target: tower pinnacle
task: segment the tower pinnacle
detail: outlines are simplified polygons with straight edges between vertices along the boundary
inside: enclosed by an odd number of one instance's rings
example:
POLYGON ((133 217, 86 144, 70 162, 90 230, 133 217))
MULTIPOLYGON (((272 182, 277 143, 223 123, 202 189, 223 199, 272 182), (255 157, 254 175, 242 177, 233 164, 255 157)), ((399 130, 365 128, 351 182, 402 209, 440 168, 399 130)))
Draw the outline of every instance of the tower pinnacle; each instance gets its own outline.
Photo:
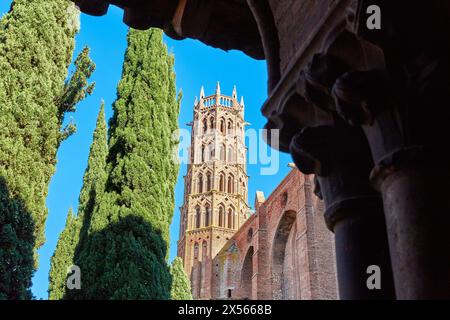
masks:
POLYGON ((220 82, 217 82, 216 91, 216 95, 220 95, 221 93, 220 82))
POLYGON ((205 87, 201 86, 200 95, 200 99, 201 99, 205 98, 204 88, 205 87))

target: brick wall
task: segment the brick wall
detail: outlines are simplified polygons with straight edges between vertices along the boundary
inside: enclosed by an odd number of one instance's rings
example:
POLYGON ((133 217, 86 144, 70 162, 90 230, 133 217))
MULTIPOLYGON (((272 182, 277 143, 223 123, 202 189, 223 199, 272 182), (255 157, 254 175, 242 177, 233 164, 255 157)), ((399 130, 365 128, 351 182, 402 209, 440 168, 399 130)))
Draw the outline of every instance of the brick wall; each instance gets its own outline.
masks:
POLYGON ((255 205, 257 212, 238 231, 227 243, 212 261, 213 275, 211 282, 212 299, 337 299, 337 291, 335 271, 334 244, 333 234, 326 228, 323 216, 323 204, 313 193, 313 177, 301 174, 297 169, 293 169, 268 198, 262 203, 255 205))

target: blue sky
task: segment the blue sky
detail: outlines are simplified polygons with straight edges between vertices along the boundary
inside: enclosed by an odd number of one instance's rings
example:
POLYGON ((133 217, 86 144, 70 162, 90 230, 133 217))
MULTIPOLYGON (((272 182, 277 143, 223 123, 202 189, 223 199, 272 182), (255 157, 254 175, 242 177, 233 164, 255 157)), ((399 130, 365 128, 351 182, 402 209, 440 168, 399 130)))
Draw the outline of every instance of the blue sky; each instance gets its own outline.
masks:
MULTIPOLYGON (((122 23, 122 10, 112 7, 107 16, 99 17, 81 16, 81 30, 76 39, 76 51, 74 57, 86 45, 91 48, 91 56, 98 67, 91 80, 97 82, 94 94, 78 105, 77 111, 66 118, 77 123, 77 133, 62 144, 58 152, 57 170, 51 181, 47 202, 49 213, 46 228, 46 244, 39 250, 40 264, 33 280, 33 294, 39 299, 47 299, 48 277, 51 257, 55 248, 59 234, 64 227, 68 210, 72 207, 76 211, 78 203, 78 197, 82 184, 82 177, 87 164, 89 149, 101 100, 105 99, 107 119, 112 116, 111 106, 116 96, 116 88, 121 75, 123 56, 125 51, 127 27, 122 23)), ((234 51, 226 52, 208 47, 200 42, 191 40, 176 41, 165 37, 169 50, 175 54, 175 66, 178 90, 184 91, 179 121, 180 127, 188 129, 186 124, 192 120, 194 97, 199 95, 200 87, 204 84, 206 95, 213 94, 217 81, 220 81, 223 94, 231 95, 233 85, 237 86, 239 97, 244 95, 246 107, 246 120, 252 124, 248 128, 262 129, 266 121, 259 111, 267 96, 267 82, 266 65, 264 61, 256 61, 239 52, 234 51)), ((289 171, 287 165, 291 160, 290 156, 284 154, 280 156, 280 169, 276 175, 261 177, 259 164, 248 165, 249 183, 249 204, 253 207, 254 197, 256 190, 264 191, 267 197, 289 171)), ((180 170, 176 193, 176 203, 174 217, 171 229, 170 260, 176 256, 176 243, 178 239, 179 223, 179 207, 181 206, 184 192, 182 178, 186 173, 186 166, 183 165, 180 170)), ((9 10, 11 0, 1 0, 0 5, 0 16, 9 10)))

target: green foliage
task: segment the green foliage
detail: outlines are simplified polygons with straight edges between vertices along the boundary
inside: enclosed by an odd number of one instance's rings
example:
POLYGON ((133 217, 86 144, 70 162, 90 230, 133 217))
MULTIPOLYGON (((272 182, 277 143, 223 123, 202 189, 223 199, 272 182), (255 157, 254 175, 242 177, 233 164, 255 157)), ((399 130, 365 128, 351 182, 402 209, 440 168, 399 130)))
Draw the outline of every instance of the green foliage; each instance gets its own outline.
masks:
POLYGON ((188 277, 185 272, 182 259, 180 257, 176 257, 173 261, 170 271, 172 276, 172 280, 171 299, 174 300, 192 300, 191 286, 188 277))
POLYGON ((65 227, 59 237, 55 252, 51 259, 51 264, 49 276, 49 299, 53 300, 62 299, 65 293, 66 281, 68 269, 73 265, 73 258, 80 230, 79 224, 71 209, 70 208, 67 218, 65 227))
POLYGON ((96 198, 103 192, 106 179, 105 163, 108 150, 107 145, 107 133, 103 102, 97 120, 96 128, 93 135, 93 141, 90 150, 87 168, 84 175, 83 186, 80 193, 78 209, 78 213, 75 218, 71 210, 68 215, 66 225, 59 238, 55 252, 51 259, 51 266, 49 276, 49 299, 54 300, 63 299, 65 294, 66 286, 67 272, 68 268, 74 265, 74 258, 80 239, 84 239, 88 228, 92 211, 96 198))
POLYGON ((97 199, 90 222, 87 236, 80 244, 74 262, 82 269, 82 289, 68 292, 68 297, 74 299, 170 299, 171 278, 167 264, 167 251, 169 240, 169 229, 174 209, 174 188, 177 180, 178 166, 172 160, 172 150, 176 142, 172 140, 172 134, 178 127, 179 102, 176 97, 175 76, 173 69, 173 57, 169 55, 162 39, 162 32, 155 29, 145 31, 130 30, 128 36, 128 47, 125 56, 122 78, 118 87, 118 97, 113 106, 114 114, 110 122, 109 141, 109 151, 107 159, 107 179, 103 195, 97 199))
POLYGON ((29 213, 27 213, 22 199, 16 197, 12 197, 4 178, 0 176, 0 300, 17 299, 23 300, 32 298, 30 287, 33 273, 33 252, 34 242, 33 231, 34 223, 29 213))
MULTIPOLYGON (((61 128, 65 111, 73 111, 73 105, 83 94, 62 98, 66 88, 84 84, 82 80, 64 84, 74 49, 74 37, 78 29, 78 13, 73 3, 66 0, 14 0, 11 11, 1 19, 0 26, 0 173, 8 192, 1 197, 0 230, 10 239, 17 237, 12 243, 0 246, 0 256, 9 263, 2 266, 0 297, 11 299, 25 299, 30 297, 28 288, 33 270, 37 263, 25 265, 32 260, 23 255, 29 254, 29 245, 33 246, 35 250, 44 244, 44 228, 47 215, 46 200, 49 182, 55 170, 57 149, 62 139, 73 131, 73 127, 61 128), (18 200, 22 205, 16 205, 18 200), (22 265, 16 265, 20 260, 22 265)), ((80 75, 89 70, 85 58, 80 58, 80 75)), ((91 86, 78 87, 79 92, 89 92, 91 86)), ((81 75, 75 79, 83 79, 81 75)))

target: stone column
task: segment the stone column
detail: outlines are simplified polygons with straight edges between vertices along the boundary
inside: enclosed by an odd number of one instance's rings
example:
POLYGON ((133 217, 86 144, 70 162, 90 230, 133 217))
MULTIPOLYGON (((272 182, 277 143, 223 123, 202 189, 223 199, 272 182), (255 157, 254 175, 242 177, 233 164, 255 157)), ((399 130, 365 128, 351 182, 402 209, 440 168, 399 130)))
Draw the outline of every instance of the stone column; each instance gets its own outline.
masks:
POLYGON ((450 176, 450 109, 448 105, 448 95, 450 91, 450 51, 448 39, 450 35, 450 5, 448 1, 430 0, 427 4, 410 2, 407 12, 401 3, 394 1, 378 0, 374 1, 361 1, 358 35, 360 44, 371 42, 373 48, 365 51, 365 56, 379 56, 378 62, 384 60, 383 64, 368 63, 365 68, 356 68, 349 70, 338 78, 333 87, 333 94, 338 113, 351 124, 362 126, 368 141, 375 165, 371 175, 372 184, 381 192, 383 198, 397 299, 450 299, 450 203, 447 199, 448 188, 446 184, 450 176), (379 6, 383 15, 382 30, 368 30, 365 26, 365 6, 374 3, 379 6))
POLYGON ((313 128, 306 128, 294 137, 291 143, 291 153, 299 169, 306 174, 316 174, 316 190, 318 194, 325 202, 326 208, 325 217, 328 228, 335 233, 335 242, 339 290, 340 298, 344 300, 365 299, 395 299, 392 275, 382 203, 378 194, 370 187, 368 178, 372 164, 369 150, 363 134, 359 129, 349 127, 341 122, 339 127, 322 126, 313 128), (381 272, 381 289, 368 289, 367 280, 370 276, 367 272, 368 267, 373 265, 378 266, 381 272))

